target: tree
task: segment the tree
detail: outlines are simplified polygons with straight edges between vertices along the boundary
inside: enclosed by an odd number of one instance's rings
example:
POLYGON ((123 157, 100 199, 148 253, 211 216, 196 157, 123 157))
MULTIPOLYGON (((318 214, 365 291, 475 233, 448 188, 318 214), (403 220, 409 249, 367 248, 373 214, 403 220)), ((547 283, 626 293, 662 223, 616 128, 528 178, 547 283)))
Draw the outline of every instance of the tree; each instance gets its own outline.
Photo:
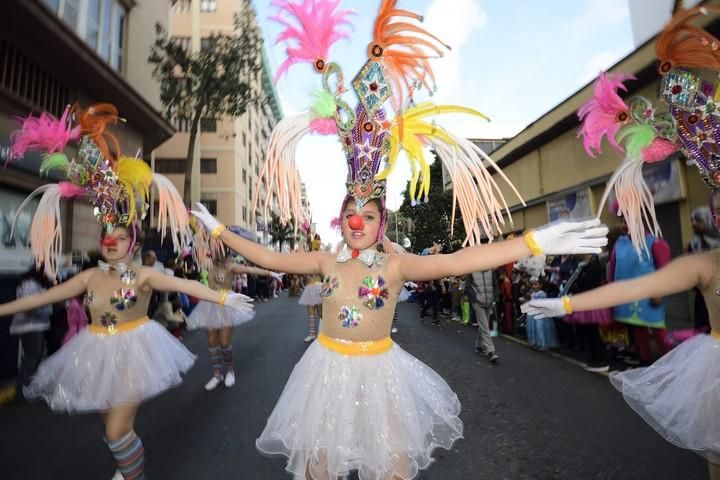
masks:
POLYGON ((413 228, 408 234, 412 244, 412 250, 418 252, 427 247, 431 247, 436 242, 443 244, 446 252, 452 252, 460 248, 466 234, 458 209, 455 214, 454 235, 450 238, 450 221, 452 209, 452 191, 443 191, 442 163, 436 158, 430 168, 431 179, 428 202, 419 204, 413 207, 410 202, 409 193, 410 185, 403 193, 404 199, 398 213, 413 222, 413 228))
POLYGON ((294 250, 298 238, 292 222, 287 222, 283 225, 280 221, 279 216, 273 211, 271 214, 271 220, 268 226, 268 232, 272 237, 273 243, 277 242, 279 245, 278 250, 282 251, 283 244, 287 243, 290 245, 290 249, 294 250))
POLYGON ((261 59, 262 37, 254 22, 255 13, 249 0, 244 0, 234 19, 234 32, 230 34, 215 34, 203 39, 202 49, 196 53, 189 52, 179 39, 170 37, 160 24, 156 24, 156 38, 148 60, 154 67, 152 76, 160 82, 160 96, 166 118, 172 122, 179 121, 190 123, 190 137, 187 153, 184 184, 184 200, 190 207, 194 148, 199 124, 203 118, 216 119, 223 116, 240 117, 250 104, 259 104, 262 100, 252 86, 262 67, 261 59))

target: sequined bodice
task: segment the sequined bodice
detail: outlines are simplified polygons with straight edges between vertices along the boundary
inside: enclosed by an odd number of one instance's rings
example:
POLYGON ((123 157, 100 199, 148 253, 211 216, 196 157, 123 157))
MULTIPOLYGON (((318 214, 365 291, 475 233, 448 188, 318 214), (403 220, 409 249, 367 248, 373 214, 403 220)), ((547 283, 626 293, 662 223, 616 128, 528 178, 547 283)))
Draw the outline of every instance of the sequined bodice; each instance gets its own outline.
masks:
POLYGON ((228 267, 215 265, 209 270, 208 281, 209 285, 208 286, 214 290, 232 290, 234 278, 234 274, 228 267))
POLYGON ((377 340, 389 336, 393 315, 401 285, 390 284, 385 275, 387 256, 379 253, 374 264, 370 267, 355 259, 342 263, 334 262, 322 281, 321 292, 323 298, 321 331, 330 337, 355 341, 366 341, 377 340))
POLYGON ((720 331, 720 250, 716 250, 701 255, 708 255, 709 259, 714 262, 715 265, 713 278, 701 291, 707 307, 711 328, 715 331, 720 331))
POLYGON ((140 289, 137 270, 143 267, 131 266, 126 272, 122 273, 115 271, 103 271, 99 269, 92 273, 88 280, 88 285, 85 297, 85 303, 90 313, 92 324, 107 327, 117 326, 122 323, 139 319, 146 315, 152 292, 150 288, 140 289))

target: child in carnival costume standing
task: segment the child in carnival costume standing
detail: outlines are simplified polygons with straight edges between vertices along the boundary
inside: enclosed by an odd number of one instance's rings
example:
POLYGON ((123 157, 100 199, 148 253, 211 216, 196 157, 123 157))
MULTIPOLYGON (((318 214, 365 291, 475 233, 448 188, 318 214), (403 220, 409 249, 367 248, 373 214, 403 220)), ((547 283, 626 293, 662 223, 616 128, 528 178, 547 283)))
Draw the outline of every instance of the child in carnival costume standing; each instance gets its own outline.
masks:
POLYGON ((382 0, 365 64, 350 85, 345 84, 339 64, 328 62, 330 45, 346 35, 347 11, 338 10, 339 0, 276 1, 278 19, 286 27, 280 39, 298 42, 288 48, 288 57, 277 76, 297 62, 309 62, 322 77, 323 88, 309 112, 281 120, 272 135, 260 180, 267 183, 265 209, 271 192, 277 192, 281 221, 303 222, 300 182, 294 163, 295 146, 307 132, 338 136, 348 167, 345 197, 339 209, 344 246, 335 252, 310 252, 290 255, 271 251, 231 233, 201 206, 195 214, 213 235, 247 259, 266 268, 322 277, 323 319, 317 341, 312 343, 295 367, 256 445, 260 452, 287 456, 287 470, 297 478, 334 479, 357 469, 360 479, 411 479, 430 465, 435 447, 449 448, 463 433, 458 397, 438 374, 394 343, 389 335, 397 299, 404 282, 430 280, 493 268, 532 254, 596 252, 605 244, 607 230, 596 221, 558 224, 529 232, 515 240, 479 246, 481 235, 493 235, 504 223, 502 198, 482 159, 489 159, 469 141, 457 136, 428 120, 432 115, 462 112, 484 119, 482 114, 470 108, 422 103, 415 105, 409 100, 420 86, 433 88, 428 58, 439 55, 446 46, 420 26, 420 16, 396 6, 396 0, 382 0), (387 176, 392 170, 402 147, 414 165, 410 195, 414 203, 427 197, 430 180, 424 149, 432 144, 452 177, 457 204, 463 213, 468 247, 448 256, 389 255, 381 245, 386 225, 385 190, 387 176), (343 98, 352 88, 360 101, 354 109, 343 98), (386 105, 396 112, 393 120, 386 115, 386 105))

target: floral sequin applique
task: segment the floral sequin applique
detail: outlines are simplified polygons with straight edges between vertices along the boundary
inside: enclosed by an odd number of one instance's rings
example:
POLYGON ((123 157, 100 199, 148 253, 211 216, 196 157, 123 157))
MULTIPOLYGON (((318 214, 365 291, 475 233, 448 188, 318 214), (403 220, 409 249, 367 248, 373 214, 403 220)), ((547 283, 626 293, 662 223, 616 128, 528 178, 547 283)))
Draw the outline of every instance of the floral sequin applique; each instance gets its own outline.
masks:
POLYGON ((322 281, 320 295, 323 297, 327 297, 333 294, 335 290, 339 287, 339 281, 337 277, 325 276, 322 281))
POLYGON ((363 305, 370 309, 377 309, 383 307, 389 294, 385 280, 379 275, 376 280, 369 276, 368 276, 363 279, 362 284, 358 290, 358 295, 363 301, 363 305))
POLYGON ((362 315, 357 307, 353 305, 354 306, 342 306, 338 317, 342 322, 342 326, 346 328, 352 328, 358 326, 362 319, 362 315))
POLYGON ((135 290, 131 288, 127 289, 122 289, 114 291, 110 299, 110 303, 116 310, 121 311, 132 309, 136 304, 137 300, 137 296, 135 290))
POLYGON ((101 317, 100 321, 101 325, 107 328, 112 328, 118 325, 117 317, 114 314, 107 312, 101 316, 101 317))

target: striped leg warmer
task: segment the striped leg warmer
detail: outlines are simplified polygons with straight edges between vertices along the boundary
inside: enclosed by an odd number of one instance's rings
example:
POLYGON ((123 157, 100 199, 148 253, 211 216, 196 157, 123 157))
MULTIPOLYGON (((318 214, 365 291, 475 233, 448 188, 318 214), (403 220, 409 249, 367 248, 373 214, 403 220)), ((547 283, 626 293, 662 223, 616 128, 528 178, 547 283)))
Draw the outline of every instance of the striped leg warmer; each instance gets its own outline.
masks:
POLYGON ((114 441, 108 441, 107 444, 117 464, 118 469, 123 476, 125 480, 144 480, 144 449, 141 441, 134 431, 131 431, 121 439, 114 441))
POLYGON ((213 375, 218 378, 222 380, 224 370, 223 367, 223 353, 221 347, 209 347, 211 367, 213 375))

